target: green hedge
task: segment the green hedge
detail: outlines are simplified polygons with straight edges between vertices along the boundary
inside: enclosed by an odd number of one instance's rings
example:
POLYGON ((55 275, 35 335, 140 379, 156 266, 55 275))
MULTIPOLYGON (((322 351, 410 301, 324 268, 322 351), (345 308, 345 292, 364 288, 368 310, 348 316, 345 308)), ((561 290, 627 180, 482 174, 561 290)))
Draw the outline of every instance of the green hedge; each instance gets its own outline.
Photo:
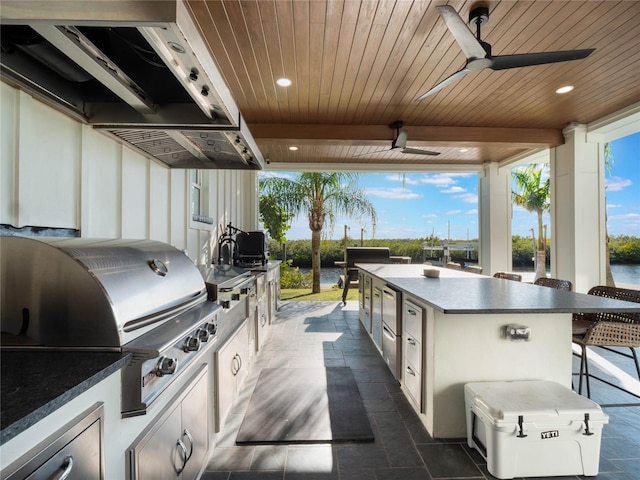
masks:
MULTIPOLYGON (((407 239, 380 239, 364 240, 363 246, 370 247, 389 247, 392 256, 402 256, 411 257, 412 263, 420 263, 431 258, 425 257, 421 245, 424 242, 435 245, 441 245, 442 241, 437 238, 407 239)), ((640 264, 640 238, 626 235, 610 236, 609 244, 611 264, 640 264)), ((294 240, 286 242, 286 258, 291 260, 294 266, 306 268, 311 267, 311 240, 294 240)), ((512 239, 512 255, 514 267, 529 267, 533 265, 533 244, 531 238, 514 235, 512 239)), ((321 246, 321 267, 335 267, 334 262, 344 260, 344 240, 323 240, 321 246)), ((270 240, 269 251, 271 258, 278 259, 283 259, 283 245, 270 240)), ((464 252, 452 252, 452 261, 468 261, 477 262, 477 250, 471 253, 469 261, 464 252)), ((360 241, 355 239, 348 239, 347 246, 360 246, 360 241)), ((547 263, 550 257, 550 241, 547 241, 547 263)))

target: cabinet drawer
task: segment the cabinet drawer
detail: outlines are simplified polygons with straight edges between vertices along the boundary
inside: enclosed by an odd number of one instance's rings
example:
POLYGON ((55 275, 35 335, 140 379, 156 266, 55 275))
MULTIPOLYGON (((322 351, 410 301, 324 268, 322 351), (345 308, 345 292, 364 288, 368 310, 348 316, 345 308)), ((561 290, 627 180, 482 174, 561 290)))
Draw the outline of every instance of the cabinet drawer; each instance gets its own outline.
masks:
POLYGON ((409 301, 405 300, 403 303, 403 314, 404 330, 416 339, 421 340, 422 338, 422 329, 424 310, 423 308, 409 301))
POLYGON ((409 334, 405 332, 403 336, 403 342, 404 354, 407 362, 412 365, 417 374, 421 374, 422 362, 422 344, 409 334))
POLYGON ((422 377, 411 364, 405 362, 403 376, 404 380, 404 384, 410 400, 413 401, 419 412, 422 412, 422 377))
POLYGON ((35 480, 57 478, 65 478, 69 480, 104 479, 103 404, 97 403, 76 419, 63 427, 2 472, 1 477, 8 480, 19 480, 24 479, 35 480))

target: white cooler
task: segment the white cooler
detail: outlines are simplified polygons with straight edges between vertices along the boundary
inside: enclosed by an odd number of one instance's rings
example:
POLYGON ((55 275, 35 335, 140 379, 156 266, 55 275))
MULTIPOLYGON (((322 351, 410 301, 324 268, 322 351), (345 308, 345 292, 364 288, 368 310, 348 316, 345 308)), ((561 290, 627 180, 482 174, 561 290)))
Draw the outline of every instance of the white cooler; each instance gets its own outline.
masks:
POLYGON ((548 381, 471 382, 464 386, 467 421, 467 440, 470 447, 478 450, 485 459, 490 473, 500 479, 534 476, 560 476, 579 475, 594 476, 598 474, 602 426, 608 422, 608 417, 596 403, 554 382, 548 381))

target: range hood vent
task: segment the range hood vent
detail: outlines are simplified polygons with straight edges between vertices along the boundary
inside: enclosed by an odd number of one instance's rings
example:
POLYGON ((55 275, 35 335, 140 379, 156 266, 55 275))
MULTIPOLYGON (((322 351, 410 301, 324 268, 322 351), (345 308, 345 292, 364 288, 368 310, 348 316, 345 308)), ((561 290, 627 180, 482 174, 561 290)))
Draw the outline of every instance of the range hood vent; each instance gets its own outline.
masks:
POLYGON ((263 169, 263 159, 183 0, 149 0, 82 2, 72 1, 4 0, 0 13, 2 52, 0 59, 0 73, 4 81, 27 92, 47 104, 98 129, 173 168, 263 169))

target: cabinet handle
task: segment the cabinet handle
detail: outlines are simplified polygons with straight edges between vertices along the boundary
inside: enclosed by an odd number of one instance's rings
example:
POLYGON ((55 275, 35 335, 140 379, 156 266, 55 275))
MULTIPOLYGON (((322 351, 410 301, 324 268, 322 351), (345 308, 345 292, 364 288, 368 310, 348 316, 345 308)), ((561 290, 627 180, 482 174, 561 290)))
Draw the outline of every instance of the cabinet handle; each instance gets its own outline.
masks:
POLYGON ((415 310, 408 308, 407 311, 408 314, 414 316, 418 315, 417 314, 417 312, 415 310))
POLYGON ((60 468, 64 468, 62 472, 54 477, 53 476, 53 480, 64 480, 68 478, 71 473, 73 466, 73 458, 70 454, 69 456, 65 457, 62 464, 60 468))
POLYGON ((389 329, 385 326, 383 326, 383 332, 385 335, 385 336, 394 341, 395 341, 395 337, 389 329))
POLYGON ((411 338, 407 338, 407 342, 411 345, 414 346, 416 345, 416 341, 411 338))
POLYGON ((188 460, 187 452, 185 444, 180 440, 182 439, 178 439, 176 445, 179 446, 182 451, 182 457, 183 462, 181 467, 180 468, 176 468, 176 474, 179 475, 182 473, 186 466, 186 464, 188 460))
POLYGON ((411 374, 413 376, 417 375, 415 373, 410 366, 407 366, 406 369, 407 373, 411 374))
POLYGON ((240 371, 242 367, 242 359, 240 355, 239 354, 235 354, 232 361, 232 372, 233 376, 236 376, 240 371))
POLYGON ((186 436, 188 438, 190 445, 189 453, 187 457, 187 461, 190 459, 193 453, 194 447, 194 439, 193 437, 188 430, 188 429, 185 428, 183 434, 183 438, 186 436))
POLYGON ((264 313, 261 317, 262 321, 261 322, 261 326, 264 327, 266 325, 267 321, 266 315, 264 313))

